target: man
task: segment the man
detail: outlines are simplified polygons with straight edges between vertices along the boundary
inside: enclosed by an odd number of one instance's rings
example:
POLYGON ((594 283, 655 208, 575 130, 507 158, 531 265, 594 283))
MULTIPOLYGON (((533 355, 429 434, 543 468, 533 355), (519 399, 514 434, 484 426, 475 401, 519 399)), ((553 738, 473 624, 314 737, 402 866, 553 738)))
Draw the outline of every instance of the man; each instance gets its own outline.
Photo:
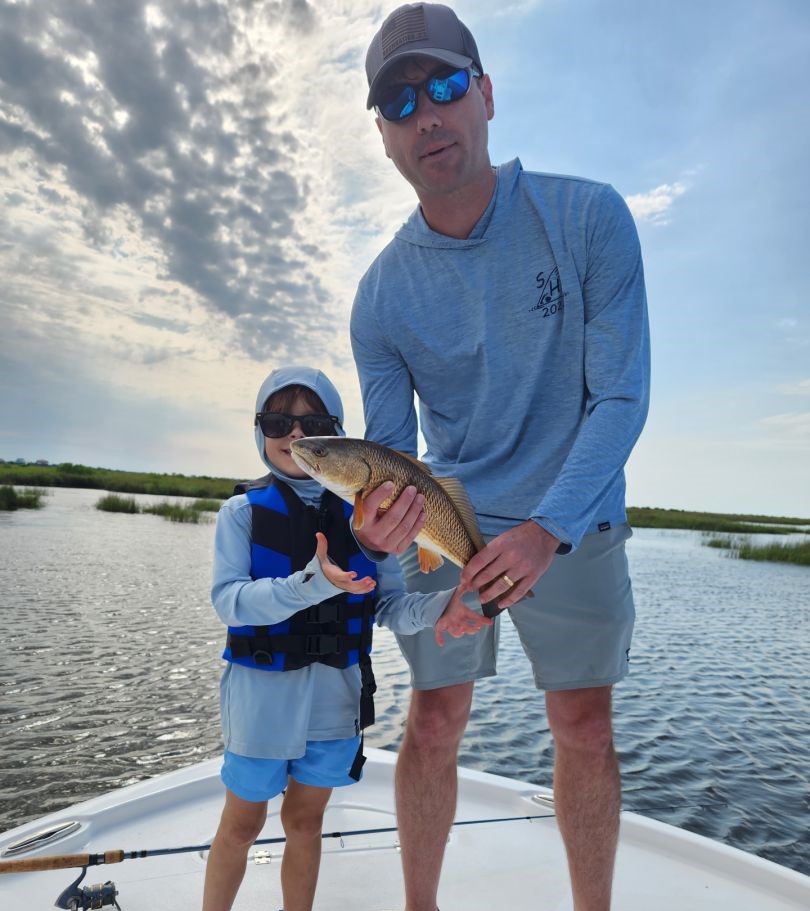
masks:
MULTIPOLYGON (((401 450, 416 452, 416 392, 429 463, 435 474, 459 477, 467 489, 489 544, 461 572, 461 584, 484 603, 496 597, 510 612, 546 703, 555 749, 554 788, 558 823, 565 843, 576 911, 602 911, 609 907, 620 803, 620 785, 611 727, 611 687, 625 676, 634 615, 624 544, 630 533, 624 507, 624 466, 646 418, 649 378, 649 346, 642 264, 634 223, 621 197, 604 183, 523 172, 518 160, 493 169, 487 147, 488 122, 494 115, 492 82, 485 73, 472 35, 447 6, 414 3, 393 11, 373 38, 365 61, 372 106, 387 155, 416 192, 420 205, 361 279, 350 326, 370 439, 401 450)), ((469 716, 474 680, 495 674, 497 634, 491 629, 438 648, 422 634, 399 641, 412 672, 413 698, 397 768, 397 805, 408 911, 434 911, 444 848, 455 810, 457 749, 469 716)), ((384 484, 367 499, 365 526, 356 535, 366 549, 401 554, 409 586, 424 591, 453 584, 454 566, 420 576, 411 544, 424 522, 421 498, 408 488, 386 512, 377 509, 390 490, 384 484)))

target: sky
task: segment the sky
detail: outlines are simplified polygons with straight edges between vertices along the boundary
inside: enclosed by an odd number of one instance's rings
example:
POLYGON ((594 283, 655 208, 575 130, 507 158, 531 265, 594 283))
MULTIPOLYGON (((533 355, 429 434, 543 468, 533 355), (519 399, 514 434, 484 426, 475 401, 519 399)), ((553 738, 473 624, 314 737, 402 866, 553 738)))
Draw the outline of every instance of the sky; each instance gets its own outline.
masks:
MULTIPOLYGON (((318 364, 343 392, 348 434, 363 435, 362 407, 348 339, 348 320, 357 281, 417 201, 385 155, 372 115, 365 108, 364 54, 372 35, 392 7, 372 0, 0 0, 0 459, 42 459, 124 469, 249 478, 264 473, 252 440, 254 394, 267 372, 286 363, 318 364)), ((473 32, 494 88, 495 116, 489 127, 493 163, 519 158, 527 170, 578 175, 610 183, 625 197, 636 219, 645 265, 653 350, 652 400, 649 421, 627 467, 629 505, 810 517, 810 5, 804 0, 459 0, 453 7, 473 32)))

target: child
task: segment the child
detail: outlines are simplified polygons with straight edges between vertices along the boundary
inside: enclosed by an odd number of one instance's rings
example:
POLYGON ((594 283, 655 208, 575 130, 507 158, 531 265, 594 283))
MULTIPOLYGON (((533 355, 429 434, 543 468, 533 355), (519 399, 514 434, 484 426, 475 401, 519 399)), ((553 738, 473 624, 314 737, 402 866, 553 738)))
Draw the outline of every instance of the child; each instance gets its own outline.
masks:
POLYGON ((248 852, 265 824, 268 801, 286 789, 280 813, 286 841, 280 876, 285 911, 311 911, 320 863, 322 819, 332 788, 359 781, 363 761, 360 731, 373 721, 374 682, 369 655, 374 621, 404 635, 435 624, 437 636, 471 634, 492 622, 467 608, 456 591, 406 594, 396 558, 375 564, 362 553, 349 528, 350 507, 300 470, 290 456, 290 442, 303 436, 344 435, 342 402, 333 384, 318 369, 296 366, 274 370, 261 385, 256 404, 255 435, 260 456, 271 472, 262 479, 237 486, 237 494, 223 505, 217 520, 212 593, 214 608, 229 630, 224 658, 228 661, 221 683, 221 708, 225 755, 221 776, 226 788, 225 806, 207 865, 202 911, 229 911, 244 874, 248 852))

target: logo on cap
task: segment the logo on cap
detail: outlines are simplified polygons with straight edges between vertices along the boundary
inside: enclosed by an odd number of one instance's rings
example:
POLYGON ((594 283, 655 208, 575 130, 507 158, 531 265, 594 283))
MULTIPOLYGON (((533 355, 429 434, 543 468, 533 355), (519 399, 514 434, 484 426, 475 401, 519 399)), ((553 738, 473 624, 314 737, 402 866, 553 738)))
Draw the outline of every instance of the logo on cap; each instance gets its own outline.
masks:
POLYGON ((388 57, 398 48, 404 44, 414 41, 419 41, 427 38, 427 31, 426 27, 424 9, 420 6, 415 9, 405 11, 384 26, 381 35, 382 51, 384 59, 388 57))

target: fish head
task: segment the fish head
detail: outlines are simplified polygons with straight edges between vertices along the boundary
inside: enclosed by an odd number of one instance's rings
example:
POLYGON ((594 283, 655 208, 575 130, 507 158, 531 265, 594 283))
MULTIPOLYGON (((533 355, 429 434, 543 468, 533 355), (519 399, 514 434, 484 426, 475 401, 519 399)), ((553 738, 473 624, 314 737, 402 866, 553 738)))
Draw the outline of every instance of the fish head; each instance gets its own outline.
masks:
POLYGON ((320 437, 307 437, 292 441, 290 448, 292 458, 299 467, 323 486, 349 502, 353 502, 355 494, 364 489, 371 478, 371 468, 365 457, 365 441, 346 437, 324 436, 320 437))

